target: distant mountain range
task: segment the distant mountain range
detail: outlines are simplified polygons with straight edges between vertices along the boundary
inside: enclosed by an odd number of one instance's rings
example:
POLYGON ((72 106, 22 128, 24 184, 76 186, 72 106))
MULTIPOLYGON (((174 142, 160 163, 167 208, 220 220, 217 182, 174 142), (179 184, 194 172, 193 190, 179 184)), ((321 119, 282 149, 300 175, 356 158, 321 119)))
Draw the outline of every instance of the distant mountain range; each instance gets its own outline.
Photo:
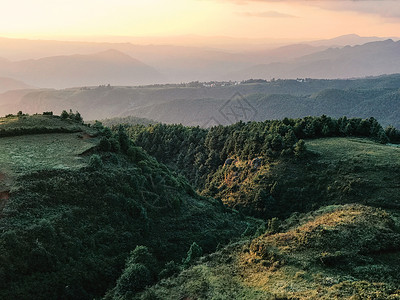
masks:
MULTIPOLYGON (((21 81, 16 80, 11 78, 1 77, 0 78, 0 93, 3 93, 10 90, 29 89, 33 87, 31 86, 30 86, 21 81)), ((0 63, 1 65, 1 61, 0 63)))
MULTIPOLYGON (((195 81, 232 80, 240 80, 252 78, 295 78, 299 77, 322 78, 345 78, 369 76, 400 72, 399 63, 400 58, 399 42, 378 37, 361 37, 357 35, 346 35, 332 39, 281 45, 256 46, 249 40, 248 50, 232 51, 202 46, 195 47, 168 45, 136 45, 129 43, 108 43, 20 40, 0 38, 0 61, 0 76, 13 78, 33 86, 55 88, 108 84, 115 85, 138 85, 156 83, 175 83, 195 81)), ((233 39, 232 43, 240 42, 233 39)))
POLYGON ((54 88, 63 88, 77 86, 81 86, 105 84, 131 85, 146 84, 157 82, 162 80, 162 75, 151 67, 117 50, 108 50, 103 52, 87 55, 54 56, 50 57, 13 62, 2 61, 0 65, 0 74, 19 79, 36 86, 54 88))
POLYGON ((265 79, 278 78, 324 78, 328 79, 339 78, 346 78, 370 76, 375 76, 385 74, 391 74, 400 72, 400 41, 396 42, 389 40, 367 43, 363 45, 352 46, 348 46, 341 48, 331 48, 294 59, 290 62, 263 64, 258 65, 235 72, 227 74, 225 78, 240 80, 251 78, 261 78, 265 79))

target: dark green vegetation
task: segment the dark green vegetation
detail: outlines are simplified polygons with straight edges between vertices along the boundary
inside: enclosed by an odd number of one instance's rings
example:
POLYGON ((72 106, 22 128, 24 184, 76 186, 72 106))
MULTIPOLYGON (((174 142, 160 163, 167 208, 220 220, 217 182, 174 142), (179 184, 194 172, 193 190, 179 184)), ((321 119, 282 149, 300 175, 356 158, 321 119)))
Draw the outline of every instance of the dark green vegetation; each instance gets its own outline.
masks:
MULTIPOLYGON (((14 129, 32 122, 32 128, 36 128, 46 119, 50 132, 61 124, 81 128, 80 132, 33 135, 22 135, 15 137, 0 138, 2 150, 0 180, 4 188, 0 194, 1 208, 0 231, 0 299, 91 299, 102 296, 110 289, 109 294, 117 297, 137 291, 163 277, 176 272, 181 268, 182 260, 188 265, 196 256, 186 255, 194 242, 206 253, 213 251, 218 244, 223 244, 241 235, 247 228, 256 226, 258 221, 247 219, 231 211, 214 199, 198 196, 184 178, 175 174, 130 142, 122 129, 115 135, 97 124, 90 128, 67 117, 64 121, 54 116, 22 116, 9 118, 14 129), (110 140, 113 146, 108 151, 98 145, 110 140), (33 147, 21 147, 26 143, 33 147)), ((6 129, 11 126, 6 118, 3 125, 6 129)))
MULTIPOLYGON (((201 194, 221 199, 224 203, 247 214, 267 218, 276 216, 287 217, 291 212, 306 211, 325 202, 333 203, 356 199, 363 190, 366 195, 373 195, 368 191, 381 181, 375 181, 371 184, 356 178, 349 178, 331 190, 331 185, 338 185, 332 178, 345 176, 355 168, 357 175, 364 167, 362 158, 358 158, 358 164, 355 160, 334 162, 327 160, 321 160, 318 151, 306 152, 303 139, 334 137, 367 137, 381 143, 385 143, 389 141, 385 131, 375 119, 334 119, 324 116, 316 118, 309 117, 302 119, 285 119, 281 121, 274 121, 239 123, 227 127, 220 126, 209 129, 190 128, 179 125, 126 126, 127 132, 137 145, 141 146, 150 154, 188 178, 201 194), (319 176, 322 170, 326 176, 319 176), (351 197, 343 196, 347 192, 351 197)), ((387 128, 394 143, 400 134, 395 128, 387 128)), ((398 174, 397 165, 392 165, 392 171, 398 174)))
POLYGON ((273 217, 265 223, 264 234, 233 244, 203 258, 193 267, 152 287, 136 298, 141 299, 359 299, 400 299, 399 267, 400 257, 400 216, 399 212, 400 150, 397 146, 380 144, 365 138, 355 137, 329 137, 316 139, 307 139, 304 145, 306 149, 301 157, 280 156, 272 159, 264 157, 259 161, 236 158, 219 170, 220 176, 214 174, 213 179, 219 185, 217 196, 221 196, 226 204, 234 206, 243 201, 245 206, 252 208, 265 217, 280 216, 280 220, 273 217), (271 199, 275 200, 267 202, 270 207, 276 205, 277 211, 257 211, 263 199, 271 199), (258 190, 255 197, 251 194, 258 190))
POLYGON ((307 116, 319 116, 323 114, 338 118, 343 116, 365 118, 374 117, 384 126, 393 125, 399 128, 399 104, 400 74, 358 79, 338 80, 303 79, 295 80, 273 80, 269 81, 255 80, 248 80, 244 82, 204 83, 196 82, 184 84, 168 85, 158 85, 138 87, 122 87, 104 86, 51 90, 45 89, 37 90, 15 91, 0 95, 0 115, 20 110, 30 113, 49 110, 56 111, 62 111, 66 107, 70 107, 81 112, 87 120, 99 120, 104 118, 130 116, 145 118, 165 123, 181 123, 187 126, 204 126, 212 118, 223 125, 231 124, 220 114, 219 109, 238 92, 243 95, 256 110, 258 114, 246 116, 243 121, 263 121, 267 119, 300 118, 307 116))
POLYGON ((0 128, 19 135, 0 138, 0 299, 305 299, 399 299, 400 227, 400 149, 397 144, 400 138, 400 132, 394 127, 384 128, 374 119, 315 117, 244 123, 206 129, 163 124, 137 125, 124 124, 110 129, 97 122, 89 126, 82 124, 79 113, 63 112, 61 118, 50 114, 30 116, 20 114, 1 119, 0 128), (43 133, 35 128, 48 128, 43 133))
POLYGON ((103 125, 104 126, 109 127, 123 125, 149 125, 158 123, 154 121, 149 119, 141 118, 137 117, 130 116, 126 117, 118 117, 107 119, 100 120, 100 121, 103 125))

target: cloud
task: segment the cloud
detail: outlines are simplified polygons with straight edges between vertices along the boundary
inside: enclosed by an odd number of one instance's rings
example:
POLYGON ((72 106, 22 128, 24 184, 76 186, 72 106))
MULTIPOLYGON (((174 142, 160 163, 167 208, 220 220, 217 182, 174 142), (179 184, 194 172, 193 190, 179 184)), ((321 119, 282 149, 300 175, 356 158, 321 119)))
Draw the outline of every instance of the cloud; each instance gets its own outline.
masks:
POLYGON ((400 19, 400 0, 211 0, 214 1, 222 1, 229 2, 241 5, 252 3, 296 3, 304 5, 319 7, 323 9, 335 11, 347 11, 356 12, 362 14, 366 14, 377 15, 385 19, 390 20, 400 19))
POLYGON ((240 15, 242 15, 250 17, 270 18, 297 18, 296 16, 288 14, 277 12, 279 11, 266 11, 262 12, 248 12, 240 13, 240 15))
POLYGON ((330 1, 326 0, 324 1, 318 1, 320 2, 319 6, 325 9, 333 10, 338 11, 351 11, 360 13, 365 14, 369 14, 378 15, 385 19, 400 19, 400 2, 391 0, 350 0, 330 1))

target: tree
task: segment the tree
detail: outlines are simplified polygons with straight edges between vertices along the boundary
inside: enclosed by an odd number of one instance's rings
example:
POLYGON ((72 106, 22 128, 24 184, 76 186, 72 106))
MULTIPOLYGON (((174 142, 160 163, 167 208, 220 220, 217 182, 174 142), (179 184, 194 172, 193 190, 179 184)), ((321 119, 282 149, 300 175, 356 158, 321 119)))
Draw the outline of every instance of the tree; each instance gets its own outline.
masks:
POLYGON ((381 128, 378 133, 378 134, 377 138, 380 143, 383 144, 387 144, 389 141, 389 139, 386 134, 384 130, 381 128))
POLYGON ((99 169, 103 167, 103 163, 101 157, 99 155, 95 154, 94 154, 90 157, 89 162, 89 166, 95 169, 99 169))
POLYGON ((69 115, 67 111, 65 110, 63 110, 61 114, 61 119, 65 120, 68 119, 69 115))
POLYGON ((130 254, 126 261, 125 265, 125 269, 120 277, 117 281, 116 290, 117 294, 124 295, 128 292, 132 292, 133 293, 144 289, 148 285, 152 283, 155 277, 156 271, 156 260, 149 250, 146 246, 137 246, 130 254))
POLYGON ((388 126, 385 130, 385 132, 391 143, 400 143, 400 131, 393 126, 388 126))
POLYGON ((121 150, 126 154, 130 146, 130 140, 123 126, 121 125, 119 125, 118 132, 118 139, 120 146, 121 150))
POLYGON ((129 292, 134 293, 144 289, 148 285, 152 283, 151 275, 149 270, 145 265, 138 263, 134 263, 136 264, 127 265, 119 279, 117 280, 116 289, 116 293, 123 296, 129 292))
POLYGON ((74 120, 80 123, 84 122, 83 121, 83 119, 81 115, 77 110, 74 116, 74 120))
POLYGON ((294 151, 295 156, 299 157, 304 156, 305 152, 306 152, 306 148, 305 141, 302 139, 301 139, 295 144, 294 151))
POLYGON ((188 252, 187 253, 187 257, 182 261, 185 268, 186 267, 187 267, 194 262, 197 258, 201 257, 201 256, 203 252, 202 248, 195 242, 193 242, 188 252))
POLYGON ((109 152, 111 150, 111 146, 110 142, 106 137, 102 137, 100 140, 99 145, 98 147, 100 151, 109 152))

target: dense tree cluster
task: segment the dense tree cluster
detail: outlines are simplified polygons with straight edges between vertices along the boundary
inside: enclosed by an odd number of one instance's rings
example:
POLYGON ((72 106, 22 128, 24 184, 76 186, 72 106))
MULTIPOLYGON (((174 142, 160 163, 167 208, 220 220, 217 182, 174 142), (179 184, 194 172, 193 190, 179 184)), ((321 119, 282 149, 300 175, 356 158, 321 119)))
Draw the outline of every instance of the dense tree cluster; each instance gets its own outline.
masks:
MULTIPOLYGON (((158 124, 147 126, 133 125, 135 126, 125 125, 126 131, 136 144, 144 149, 160 161, 176 169, 188 178, 192 184, 198 188, 203 188, 210 174, 214 173, 218 168, 227 163, 229 158, 237 158, 243 160, 250 160, 260 156, 272 159, 283 156, 301 156, 305 150, 305 146, 301 139, 346 136, 368 137, 385 144, 389 139, 383 128, 374 118, 366 119, 341 117, 337 120, 324 115, 320 117, 307 117, 300 119, 287 119, 270 121, 245 123, 241 122, 228 126, 218 126, 208 129, 204 129, 197 127, 187 127, 180 125, 170 125, 158 124)), ((388 131, 392 138, 396 136, 395 130, 388 131)), ((114 131, 120 131, 120 127, 114 127, 114 131)))
POLYGON ((72 109, 70 109, 69 113, 65 110, 62 111, 61 116, 60 114, 61 119, 66 120, 68 119, 71 120, 81 123, 83 122, 83 119, 81 115, 78 111, 75 113, 72 112, 72 109))

